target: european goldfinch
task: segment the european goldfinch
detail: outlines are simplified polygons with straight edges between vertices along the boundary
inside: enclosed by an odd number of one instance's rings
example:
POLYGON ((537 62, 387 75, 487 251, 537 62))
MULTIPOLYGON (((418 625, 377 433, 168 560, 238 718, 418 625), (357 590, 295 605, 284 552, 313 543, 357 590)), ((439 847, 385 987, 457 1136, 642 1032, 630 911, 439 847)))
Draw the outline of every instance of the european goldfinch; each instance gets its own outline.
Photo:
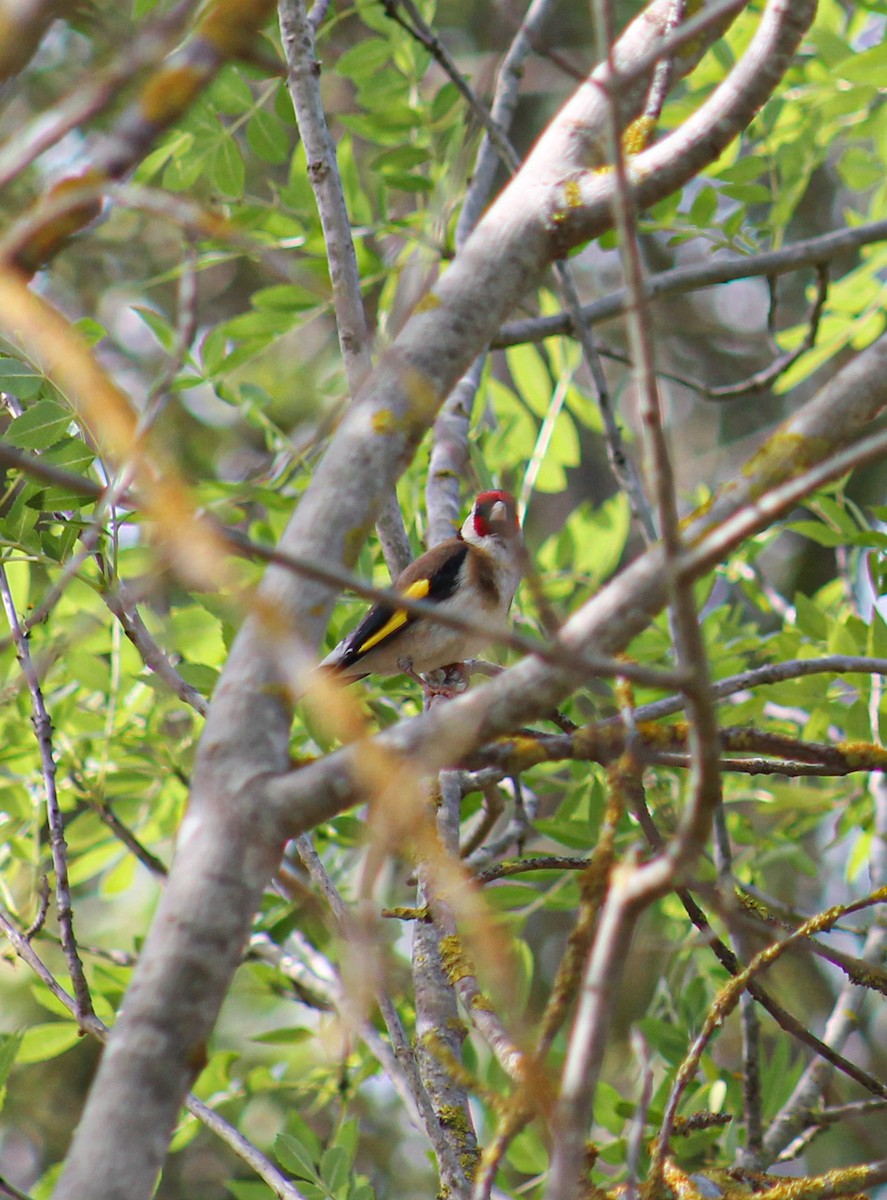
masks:
MULTIPOLYGON (((446 613, 504 627, 505 619, 522 574, 524 551, 514 498, 507 491, 495 490, 479 494, 458 535, 439 544, 411 563, 394 582, 394 589, 409 598, 430 602, 446 613)), ((405 674, 414 677, 454 665, 479 653, 490 640, 488 633, 457 630, 389 605, 379 604, 371 609, 352 632, 334 648, 321 664, 350 679, 359 679, 373 673, 383 675, 405 674)))

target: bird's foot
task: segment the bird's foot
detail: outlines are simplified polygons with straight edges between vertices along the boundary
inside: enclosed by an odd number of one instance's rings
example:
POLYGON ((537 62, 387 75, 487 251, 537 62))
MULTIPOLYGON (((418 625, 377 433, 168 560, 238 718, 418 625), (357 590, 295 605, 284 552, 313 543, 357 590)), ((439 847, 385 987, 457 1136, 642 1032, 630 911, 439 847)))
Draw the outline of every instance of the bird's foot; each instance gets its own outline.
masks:
POLYGON ((426 696, 429 701, 435 697, 452 699, 466 690, 469 684, 469 672, 464 663, 458 661, 426 674, 423 681, 426 696))
POLYGON ((398 659, 398 669, 422 685, 426 708, 435 698, 452 699, 466 690, 469 682, 469 673, 464 663, 453 663, 430 672, 423 676, 415 672, 411 658, 398 659))
POLYGON ((421 684, 425 684, 422 678, 413 668, 413 660, 408 657, 402 657, 397 659, 397 666, 401 673, 406 675, 421 684))

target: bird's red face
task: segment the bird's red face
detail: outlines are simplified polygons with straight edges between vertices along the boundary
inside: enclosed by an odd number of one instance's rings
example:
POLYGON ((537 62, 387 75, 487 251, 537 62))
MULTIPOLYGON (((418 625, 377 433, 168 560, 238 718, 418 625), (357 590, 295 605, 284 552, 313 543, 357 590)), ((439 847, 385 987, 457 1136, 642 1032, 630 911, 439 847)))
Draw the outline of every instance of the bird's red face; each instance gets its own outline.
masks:
POLYGON ((474 528, 479 537, 512 535, 518 531, 519 527, 515 500, 509 492, 502 490, 493 490, 479 494, 474 504, 474 528))

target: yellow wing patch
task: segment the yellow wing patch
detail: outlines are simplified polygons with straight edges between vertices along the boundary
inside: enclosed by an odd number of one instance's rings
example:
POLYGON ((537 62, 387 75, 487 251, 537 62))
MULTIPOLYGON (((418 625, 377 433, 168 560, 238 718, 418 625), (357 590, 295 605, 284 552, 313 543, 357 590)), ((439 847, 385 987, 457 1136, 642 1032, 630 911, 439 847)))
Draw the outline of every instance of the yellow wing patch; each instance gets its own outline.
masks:
MULTIPOLYGON (((386 623, 360 646, 357 653, 363 655, 402 627, 408 621, 408 614, 405 610, 397 609, 386 623)), ((430 581, 426 579, 419 579, 404 590, 403 595, 410 599, 423 599, 428 595, 430 588, 430 581)))

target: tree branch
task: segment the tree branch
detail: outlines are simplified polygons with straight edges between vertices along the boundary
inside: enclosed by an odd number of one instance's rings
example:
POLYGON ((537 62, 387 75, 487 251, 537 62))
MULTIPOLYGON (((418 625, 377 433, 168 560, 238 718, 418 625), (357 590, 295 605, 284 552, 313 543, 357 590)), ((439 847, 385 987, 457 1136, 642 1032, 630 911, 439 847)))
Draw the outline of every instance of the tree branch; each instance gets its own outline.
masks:
MULTIPOLYGON (((646 278, 643 294, 649 299, 690 292, 753 277, 773 277, 830 262, 834 258, 865 246, 887 240, 887 220, 839 230, 791 244, 777 251, 738 257, 726 257, 676 268, 646 278)), ((547 337, 575 333, 575 323, 571 313, 567 311, 559 314, 513 322, 505 325, 492 341, 492 348, 502 348, 527 342, 537 342, 547 337)), ((613 318, 625 312, 629 299, 627 289, 622 289, 581 307, 582 318, 590 324, 596 324, 613 318)))

